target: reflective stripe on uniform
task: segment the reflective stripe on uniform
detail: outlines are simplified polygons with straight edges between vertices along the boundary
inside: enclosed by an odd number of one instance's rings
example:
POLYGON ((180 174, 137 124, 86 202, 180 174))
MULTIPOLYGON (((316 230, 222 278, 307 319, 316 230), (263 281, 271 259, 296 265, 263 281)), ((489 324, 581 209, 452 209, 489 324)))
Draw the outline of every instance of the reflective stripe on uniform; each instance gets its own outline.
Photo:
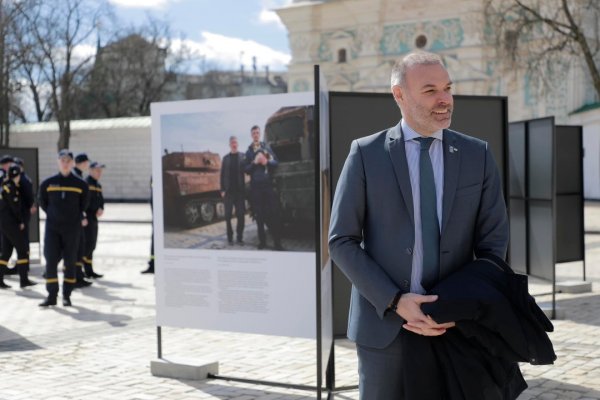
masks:
POLYGON ((90 184, 89 189, 93 191, 102 192, 102 188, 94 186, 91 186, 90 184))
POLYGON ((4 265, 7 266, 9 265, 8 261, 2 260, 0 260, 0 265, 4 265))
POLYGON ((83 261, 87 263, 91 263, 92 261, 93 260, 86 257, 83 257, 83 261))
POLYGON ((69 279, 71 278, 65 278, 62 280, 66 283, 72 283, 72 284, 76 283, 76 279, 75 278, 69 279))
POLYGON ((10 193, 9 187, 6 185, 3 186, 3 187, 6 192, 9 193, 10 193))
POLYGON ((16 261, 16 264, 27 264, 29 261, 29 259, 20 259, 16 261))
POLYGON ((49 186, 47 189, 48 192, 61 191, 68 191, 75 192, 80 194, 84 191, 80 188, 74 187, 55 187, 49 186))
POLYGON ((58 283, 58 278, 48 278, 50 279, 46 279, 46 283, 58 283))

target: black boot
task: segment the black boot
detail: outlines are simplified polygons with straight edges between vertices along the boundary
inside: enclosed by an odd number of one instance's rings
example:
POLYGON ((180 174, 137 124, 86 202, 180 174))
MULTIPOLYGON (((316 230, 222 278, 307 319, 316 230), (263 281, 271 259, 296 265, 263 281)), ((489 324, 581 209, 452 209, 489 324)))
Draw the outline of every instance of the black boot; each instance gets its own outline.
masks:
POLYGON ((74 285, 75 288, 82 288, 87 287, 92 285, 92 282, 88 281, 84 280, 86 279, 80 278, 82 279, 78 279, 74 285))
POLYGON ((142 274, 154 274, 154 263, 153 261, 149 261, 148 264, 148 268, 145 270, 141 271, 142 274))
POLYGON ((6 267, 5 274, 6 275, 17 275, 17 266, 12 267, 14 268, 10 268, 6 267))
POLYGON ((68 307, 72 306, 72 304, 70 298, 71 297, 64 297, 63 295, 63 302, 62 300, 63 306, 68 307))
POLYGON ((28 287, 31 286, 36 285, 36 282, 29 280, 28 275, 29 264, 23 264, 19 266, 20 286, 22 288, 28 287))
POLYGON ((101 274, 96 273, 93 269, 92 259, 90 258, 85 258, 84 261, 84 269, 85 277, 89 279, 96 279, 101 278, 104 276, 101 274))
POLYGON ((41 307, 55 306, 57 303, 57 301, 56 297, 50 296, 48 296, 45 301, 39 304, 40 308, 41 307))
POLYGON ((0 289, 6 289, 11 287, 5 283, 3 279, 3 278, 4 277, 0 278, 0 289))

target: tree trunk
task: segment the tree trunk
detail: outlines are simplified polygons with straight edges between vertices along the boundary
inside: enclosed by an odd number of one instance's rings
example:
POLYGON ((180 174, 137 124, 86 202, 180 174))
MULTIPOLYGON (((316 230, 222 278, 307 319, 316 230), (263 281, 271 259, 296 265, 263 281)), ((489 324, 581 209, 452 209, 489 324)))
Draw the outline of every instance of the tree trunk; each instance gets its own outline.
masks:
POLYGON ((67 149, 69 148, 71 132, 70 127, 70 121, 66 120, 68 121, 62 121, 62 124, 59 120, 59 138, 57 143, 58 151, 62 149, 67 149))

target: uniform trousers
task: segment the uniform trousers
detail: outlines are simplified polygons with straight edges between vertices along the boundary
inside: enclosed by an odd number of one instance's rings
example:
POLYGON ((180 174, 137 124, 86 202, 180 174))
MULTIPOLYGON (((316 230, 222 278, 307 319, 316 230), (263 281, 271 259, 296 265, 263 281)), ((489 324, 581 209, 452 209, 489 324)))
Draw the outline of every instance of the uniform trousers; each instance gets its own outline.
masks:
POLYGON ((82 232, 81 226, 62 227, 58 228, 46 223, 44 242, 44 255, 46 259, 46 269, 45 273, 46 279, 46 288, 50 297, 57 297, 59 286, 57 272, 58 264, 62 257, 64 262, 63 297, 69 298, 76 282, 75 275, 75 270, 79 245, 82 232))
POLYGON ((19 225, 18 221, 4 217, 0 219, 0 225, 2 249, 0 259, 0 268, 6 269, 14 248, 16 249, 18 258, 16 264, 22 286, 28 280, 27 278, 29 266, 29 244, 25 235, 27 231, 19 229, 19 225))
POLYGON ((83 228, 85 237, 84 250, 85 248, 83 260, 86 275, 90 276, 93 272, 93 253, 95 250, 97 244, 98 230, 98 222, 97 218, 88 218, 88 222, 87 226, 83 228))

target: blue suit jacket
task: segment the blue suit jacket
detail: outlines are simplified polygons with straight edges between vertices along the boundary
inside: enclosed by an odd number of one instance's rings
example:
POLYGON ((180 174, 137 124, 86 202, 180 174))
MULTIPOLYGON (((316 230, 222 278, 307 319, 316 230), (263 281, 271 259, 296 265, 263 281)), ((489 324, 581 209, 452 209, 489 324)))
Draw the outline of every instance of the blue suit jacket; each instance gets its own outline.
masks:
MULTIPOLYGON (((353 284, 347 337, 362 345, 384 349, 397 335, 403 322, 395 313, 384 313, 397 291, 408 292, 410 288, 414 234, 413 200, 402 131, 399 124, 392 128, 354 141, 338 182, 333 203, 329 236, 330 256, 353 284)), ((506 211, 498 170, 486 142, 451 130, 444 130, 443 144, 444 168, 444 180, 442 222, 440 244, 440 279, 478 257, 489 254, 505 258, 509 235, 506 211)))

